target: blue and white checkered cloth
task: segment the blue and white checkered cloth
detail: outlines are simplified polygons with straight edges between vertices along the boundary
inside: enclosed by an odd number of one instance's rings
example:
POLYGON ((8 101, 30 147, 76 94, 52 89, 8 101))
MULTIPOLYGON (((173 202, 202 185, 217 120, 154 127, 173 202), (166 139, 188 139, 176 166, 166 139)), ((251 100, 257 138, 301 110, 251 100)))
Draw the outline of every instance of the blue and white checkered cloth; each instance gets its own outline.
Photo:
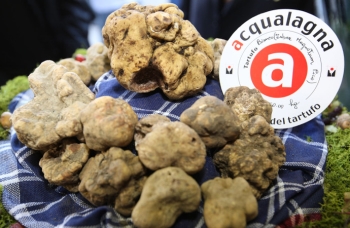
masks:
MULTIPOLYGON (((128 227, 133 227, 132 219, 121 216, 112 208, 108 206, 94 207, 78 193, 72 193, 59 186, 50 185, 44 178, 41 169, 38 165, 41 155, 24 146, 16 137, 16 133, 12 132, 11 137, 7 140, 0 141, 0 183, 4 188, 2 197, 4 206, 14 218, 27 227, 128 227)), ((323 122, 320 116, 300 126, 288 129, 276 130, 275 134, 282 138, 286 151, 286 162, 280 169, 278 176, 271 186, 258 202, 259 208, 259 214, 254 220, 249 222, 248 227, 290 227, 311 216, 320 214, 320 203, 322 203, 324 174, 327 152, 327 147, 323 122)), ((174 102, 169 100, 159 91, 144 94, 140 94, 126 90, 119 84, 110 71, 102 76, 93 89, 97 97, 107 95, 126 100, 133 108, 140 118, 155 113, 165 115, 174 121, 178 120, 182 111, 188 108, 201 96, 214 95, 223 100, 223 95, 218 82, 209 78, 203 91, 197 96, 174 102)), ((203 218, 203 203, 196 212, 180 215, 173 227, 206 227, 203 218)), ((210 158, 208 158, 204 169, 193 177, 200 183, 219 175, 216 170, 210 158)), ((12 102, 9 107, 11 111, 33 98, 33 93, 29 90, 18 95, 12 102)))

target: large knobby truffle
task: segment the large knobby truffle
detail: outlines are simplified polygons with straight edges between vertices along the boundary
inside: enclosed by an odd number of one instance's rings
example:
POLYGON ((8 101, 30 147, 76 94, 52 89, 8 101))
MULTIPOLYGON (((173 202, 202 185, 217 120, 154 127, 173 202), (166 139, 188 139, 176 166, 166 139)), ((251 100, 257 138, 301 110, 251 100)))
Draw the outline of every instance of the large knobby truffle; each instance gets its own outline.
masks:
POLYGON ((123 147, 128 145, 133 139, 135 125, 138 121, 138 117, 131 107, 126 101, 108 96, 102 96, 89 103, 80 113, 80 119, 83 126, 83 132, 86 144, 92 149, 98 151, 102 151, 106 150, 110 147, 123 147))
POLYGON ((95 206, 108 205, 114 206, 115 210, 125 216, 129 216, 140 196, 144 183, 146 180, 146 170, 139 160, 139 158, 127 150, 123 150, 112 146, 108 151, 98 154, 94 157, 90 158, 84 167, 79 176, 81 180, 79 187, 80 193, 95 206))
POLYGON ((255 115, 259 115, 265 118, 267 122, 271 121, 272 110, 272 106, 268 101, 264 99, 259 91, 255 89, 250 89, 245 86, 240 86, 238 87, 233 87, 228 89, 225 93, 224 101, 227 105, 231 107, 232 111, 238 116, 241 122, 248 120, 251 117, 255 115))
POLYGON ((166 228, 171 227, 179 216, 183 213, 187 213, 195 211, 199 206, 201 199, 201 192, 198 183, 190 176, 185 173, 182 169, 175 167, 168 167, 156 171, 148 178, 144 186, 141 196, 132 213, 132 220, 136 227, 143 228, 149 227, 166 228))
POLYGON ((157 123, 153 126, 151 132, 145 135, 144 139, 138 141, 136 145, 136 149, 139 155, 141 161, 148 169, 155 170, 170 166, 181 167, 186 173, 193 174, 199 172, 203 167, 205 163, 206 149, 204 144, 196 132, 192 128, 181 122, 164 122, 166 121, 157 123))
POLYGON ((240 137, 232 144, 228 144, 221 150, 214 155, 214 163, 220 171, 222 177, 229 177, 233 178, 238 177, 242 177, 248 181, 252 188, 254 195, 259 199, 277 176, 279 169, 285 161, 285 148, 280 138, 274 134, 274 130, 265 119, 266 118, 256 115, 243 122, 240 137))
POLYGON ((238 118, 224 102, 216 97, 212 96, 204 96, 196 101, 191 107, 187 109, 182 113, 180 117, 180 121, 186 124, 195 130, 208 148, 218 148, 224 146, 228 142, 233 142, 239 136, 240 130, 240 122, 238 118))
POLYGON ((249 185, 245 179, 241 177, 238 177, 234 179, 228 178, 221 178, 217 177, 202 184, 201 188, 204 201, 204 219, 208 228, 223 228, 227 227, 238 228, 246 228, 247 222, 255 218, 258 214, 258 205, 257 200, 253 194, 249 185))
MULTIPOLYGON (((37 150, 45 150, 58 145, 65 135, 79 135, 79 126, 72 124, 63 129, 58 133, 56 129, 58 122, 62 120, 69 121, 69 115, 61 115, 61 112, 78 101, 84 104, 90 103, 95 97, 88 87, 84 84, 77 74, 73 72, 69 72, 66 67, 57 64, 52 61, 48 60, 41 63, 28 78, 30 86, 34 93, 34 97, 31 101, 15 110, 11 118, 19 140, 28 147, 37 150)), ((79 122, 73 121, 79 125, 79 122)), ((75 119, 75 116, 70 116, 75 119)))
POLYGON ((213 49, 207 41, 203 39, 193 25, 188 21, 183 19, 183 13, 176 5, 169 3, 156 6, 142 6, 135 3, 129 3, 109 15, 102 30, 104 42, 108 49, 108 55, 111 61, 111 66, 112 70, 120 84, 127 89, 142 93, 152 91, 159 88, 163 91, 168 98, 176 100, 193 95, 201 91, 206 82, 206 76, 212 72, 214 61, 214 53, 213 49))

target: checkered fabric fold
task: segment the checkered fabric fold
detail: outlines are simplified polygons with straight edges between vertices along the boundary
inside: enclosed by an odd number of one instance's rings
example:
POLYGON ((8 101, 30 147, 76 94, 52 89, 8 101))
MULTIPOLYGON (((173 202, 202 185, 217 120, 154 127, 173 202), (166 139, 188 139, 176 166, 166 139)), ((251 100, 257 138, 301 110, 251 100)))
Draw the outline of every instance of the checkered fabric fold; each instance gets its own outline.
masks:
MULTIPOLYGON (((116 213, 114 209, 108 206, 94 207, 78 193, 71 193, 62 187, 51 185, 45 180, 38 164, 41 155, 23 145, 18 139, 14 130, 8 139, 0 141, 0 183, 4 189, 2 197, 5 208, 20 222, 27 227, 133 227, 132 220, 116 213)), ((325 139, 324 125, 320 117, 318 117, 298 127, 274 131, 281 138, 286 148, 286 162, 280 169, 278 176, 271 186, 258 202, 259 212, 258 217, 248 223, 248 227, 292 227, 310 217, 318 217, 320 213, 320 203, 322 203, 324 174, 327 152, 327 145, 325 139)), ((167 116, 173 121, 178 121, 181 113, 195 102, 199 97, 211 95, 224 99, 218 82, 209 78, 202 92, 195 96, 177 102, 170 101, 159 91, 144 94, 140 94, 126 90, 119 84, 111 72, 107 72, 99 80, 93 89, 97 97, 104 96, 110 96, 123 99, 129 103, 140 118, 155 113, 167 116)), ((206 227, 203 218, 203 202, 196 212, 181 215, 173 226, 181 228, 206 227)), ((214 166, 212 160, 208 157, 204 169, 194 177, 200 184, 219 175, 214 166)), ((31 100, 33 96, 33 92, 29 90, 16 96, 9 107, 11 111, 31 100)))

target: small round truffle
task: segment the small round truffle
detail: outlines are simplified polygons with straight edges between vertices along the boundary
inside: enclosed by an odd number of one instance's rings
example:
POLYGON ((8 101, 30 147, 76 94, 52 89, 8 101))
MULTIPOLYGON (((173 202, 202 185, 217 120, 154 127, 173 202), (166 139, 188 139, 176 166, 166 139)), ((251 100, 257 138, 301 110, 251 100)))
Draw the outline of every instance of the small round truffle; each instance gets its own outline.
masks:
POLYGON ((215 40, 209 41, 208 41, 214 51, 214 67, 213 71, 211 75, 214 79, 219 80, 219 71, 221 58, 223 50, 227 42, 228 41, 223 39, 217 38, 213 39, 215 40))
POLYGON ((271 121, 272 110, 272 106, 268 101, 264 99, 259 91, 255 89, 250 89, 245 86, 241 86, 235 87, 230 88, 225 92, 224 101, 231 108, 233 112, 237 115, 241 122, 248 120, 251 117, 255 115, 259 115, 265 118, 267 122, 271 121))
POLYGON ((123 147, 128 145, 133 139, 135 126, 138 122, 138 118, 131 106, 126 101, 108 96, 103 96, 97 98, 88 104, 80 113, 80 119, 83 126, 83 132, 86 144, 92 149, 98 151, 104 151, 111 147, 123 147))
POLYGON ((205 163, 206 149, 204 144, 196 132, 192 128, 181 122, 160 122, 152 127, 152 129, 143 139, 138 141, 136 148, 141 161, 146 167, 152 170, 156 170, 170 166, 181 167, 186 173, 193 174, 199 172, 203 167, 205 163))
POLYGON ((91 78, 93 81, 97 81, 104 73, 108 72, 111 68, 110 61, 108 57, 108 48, 102 43, 95 43, 90 46, 87 50, 86 56, 86 60, 83 62, 86 66, 90 72, 91 78))
POLYGON ((105 152, 100 153, 95 156, 90 158, 79 175, 81 181, 78 189, 81 194, 95 206, 108 205, 113 206, 116 211, 125 216, 130 216, 133 209, 140 196, 144 184, 146 180, 146 169, 135 155, 130 150, 123 150, 120 148, 112 147, 105 152))
POLYGON ((10 129, 12 127, 12 123, 11 118, 12 114, 9 112, 4 112, 1 114, 0 121, 0 125, 5 129, 10 129))
POLYGON ((145 135, 152 131, 152 127, 156 124, 160 122, 171 122, 171 121, 168 117, 158 114, 153 114, 142 118, 139 120, 135 127, 135 133, 134 135, 135 143, 137 146, 137 142, 145 137, 145 135))
POLYGON ((60 185, 67 185, 72 186, 68 189, 77 192, 77 187, 80 181, 78 177, 79 174, 89 157, 89 148, 85 144, 81 143, 77 143, 70 139, 65 139, 59 147, 51 149, 45 152, 43 156, 40 160, 39 165, 42 169, 45 179, 49 181, 51 184, 60 185))
POLYGON ((166 228, 171 227, 179 216, 183 213, 189 213, 195 211, 199 206, 201 199, 200 185, 190 176, 185 173, 182 169, 175 167, 168 167, 156 171, 148 178, 144 186, 141 196, 132 213, 131 217, 136 227, 143 228, 149 227, 166 228))
POLYGON ((191 107, 187 109, 182 113, 180 117, 180 121, 186 124, 195 130, 201 138, 205 144, 207 148, 218 148, 224 146, 228 142, 232 142, 239 137, 240 130, 240 122, 238 118, 226 104, 221 100, 216 97, 212 96, 204 96, 196 101, 191 107))
POLYGON ((217 177, 202 184, 201 188, 204 201, 204 219, 208 228, 223 228, 225 227, 246 228, 247 222, 255 218, 258 214, 258 205, 257 200, 253 194, 247 181, 243 177, 238 177, 234 179, 228 178, 221 178, 217 177))
POLYGON ((337 126, 338 126, 342 129, 345 129, 350 128, 350 117, 349 113, 344 113, 339 116, 338 117, 336 122, 337 126))

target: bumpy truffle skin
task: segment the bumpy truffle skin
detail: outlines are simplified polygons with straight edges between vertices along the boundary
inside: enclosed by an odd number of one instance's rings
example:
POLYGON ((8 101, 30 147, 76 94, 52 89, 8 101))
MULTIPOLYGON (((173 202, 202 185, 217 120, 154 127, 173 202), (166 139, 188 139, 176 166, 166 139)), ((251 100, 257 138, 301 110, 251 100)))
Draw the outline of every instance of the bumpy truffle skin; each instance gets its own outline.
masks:
POLYGON ((146 167, 152 170, 156 170, 170 166, 181 167, 186 173, 193 174, 199 172, 203 167, 205 163, 206 149, 204 144, 196 132, 185 124, 181 122, 160 122, 152 127, 152 131, 146 135, 143 139, 138 141, 136 148, 141 161, 146 167))
POLYGON ((141 196, 132 213, 132 220, 136 227, 143 228, 152 228, 150 227, 166 228, 171 227, 179 216, 183 213, 187 213, 195 211, 198 207, 201 199, 201 194, 199 185, 193 178, 185 173, 182 169, 175 167, 169 167, 155 171, 149 178, 148 178, 144 186, 141 196))
POLYGON ((224 102, 216 97, 212 96, 204 96, 196 101, 191 107, 187 109, 182 113, 180 117, 180 121, 186 124, 195 130, 201 138, 205 144, 207 148, 218 148, 224 146, 227 142, 231 142, 238 138, 240 131, 240 122, 238 118, 224 102))
POLYGON ((146 180, 146 170, 139 160, 139 158, 127 150, 123 150, 119 148, 113 147, 107 151, 90 158, 79 175, 81 181, 79 187, 79 192, 95 206, 110 205, 114 207, 116 211, 125 216, 130 216, 131 212, 140 196, 144 184, 146 180))
POLYGON ((250 89, 245 86, 241 86, 235 87, 230 88, 225 92, 225 96, 224 101, 228 106, 230 106, 233 111, 239 118, 242 122, 247 120, 251 117, 255 115, 259 115, 263 117, 270 123, 271 119, 272 111, 272 106, 268 101, 264 99, 259 91, 255 89, 250 89))
POLYGON ((109 71, 111 68, 110 61, 108 57, 108 48, 102 43, 96 43, 92 45, 87 49, 86 58, 87 59, 83 62, 89 70, 91 77, 93 81, 97 81, 104 73, 109 71))
POLYGON ((188 96, 192 96, 202 90, 206 81, 206 76, 212 72, 214 61, 214 52, 209 43, 204 40, 192 24, 188 21, 183 19, 183 13, 175 4, 162 4, 158 6, 141 6, 136 3, 131 3, 125 5, 108 16, 105 24, 102 30, 104 40, 104 44, 108 47, 108 55, 111 61, 111 66, 112 70, 120 84, 127 89, 142 93, 148 92, 160 88, 169 99, 176 100, 181 99, 188 96))
POLYGON ((145 135, 151 132, 153 126, 158 123, 161 122, 171 122, 171 121, 168 117, 158 114, 153 114, 142 118, 139 120, 135 127, 135 132, 134 136, 135 144, 137 144, 137 142, 145 137, 145 135))
POLYGON ((229 177, 233 178, 238 177, 243 177, 248 181, 252 188, 254 195, 259 199, 277 176, 280 166, 282 166, 285 161, 285 148, 280 137, 274 135, 274 130, 263 117, 257 115, 252 117, 248 120, 242 123, 242 129, 240 137, 232 144, 228 144, 221 150, 214 155, 214 163, 219 170, 222 177, 229 177))
MULTIPOLYGON (((68 71, 64 66, 57 64, 49 60, 40 64, 38 68, 28 77, 31 89, 33 90, 34 96, 33 100, 15 110, 12 116, 13 127, 16 131, 19 140, 31 149, 44 151, 59 144, 65 132, 56 133, 56 124, 60 121, 61 111, 74 103, 74 102, 79 101, 86 104, 91 102, 95 97, 88 87, 82 81, 77 74, 68 71)), ((67 131, 71 132, 75 131, 67 126, 67 131)))
POLYGON ((219 80, 219 71, 221 58, 223 50, 227 42, 228 41, 223 39, 217 38, 213 39, 215 40, 209 41, 208 41, 214 51, 214 67, 213 71, 211 75, 214 79, 219 80))
POLYGON ((224 228, 228 227, 235 228, 245 228, 248 221, 254 219, 258 214, 258 205, 257 200, 253 194, 249 185, 245 179, 241 177, 238 177, 234 179, 228 178, 219 178, 217 177, 202 184, 201 188, 204 201, 204 219, 208 228, 224 228))
POLYGON ((84 83, 85 85, 89 85, 91 81, 91 76, 89 71, 85 64, 76 60, 72 58, 67 58, 59 61, 57 64, 65 66, 68 70, 68 71, 76 73, 81 79, 84 83))
POLYGON ((43 156, 40 160, 39 165, 42 169, 44 176, 51 184, 58 185, 74 185, 76 186, 75 190, 77 191, 77 187, 80 181, 78 176, 83 167, 87 161, 89 157, 89 148, 85 144, 73 142, 73 141, 68 139, 63 141, 59 147, 51 149, 45 152, 43 156))
MULTIPOLYGON (((83 103, 79 101, 76 101, 71 105, 66 108, 62 109, 55 129, 57 134, 63 138, 66 138, 75 136, 82 135, 83 127, 80 121, 80 114, 81 110, 88 104, 83 103)), ((77 137, 80 138, 82 137, 77 137)))
POLYGON ((134 133, 134 129, 138 119, 137 115, 126 101, 107 96, 102 96, 89 103, 80 113, 80 118, 83 125, 83 132, 86 144, 92 149, 98 151, 102 151, 106 150, 110 147, 123 147, 128 145, 132 141, 134 133))

